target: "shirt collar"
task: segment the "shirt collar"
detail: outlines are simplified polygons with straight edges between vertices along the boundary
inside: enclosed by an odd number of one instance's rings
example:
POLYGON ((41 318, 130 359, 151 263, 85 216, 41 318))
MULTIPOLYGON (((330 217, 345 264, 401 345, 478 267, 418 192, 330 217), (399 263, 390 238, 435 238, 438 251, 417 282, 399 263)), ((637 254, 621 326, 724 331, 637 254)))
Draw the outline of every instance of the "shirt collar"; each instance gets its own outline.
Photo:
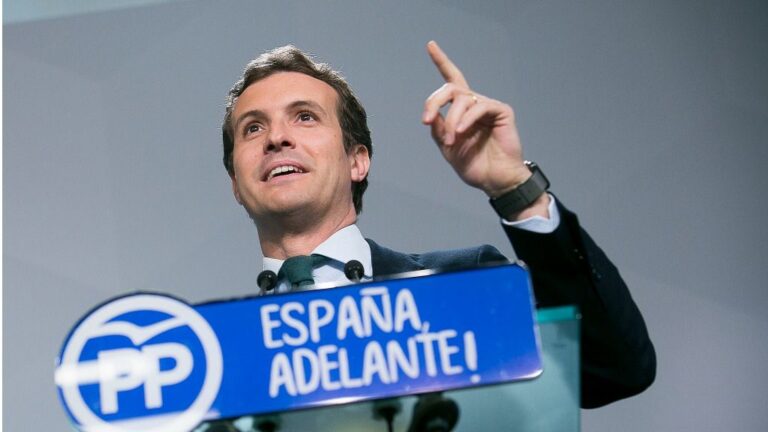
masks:
MULTIPOLYGON (((372 277, 372 262, 370 246, 365 239, 357 226, 354 224, 346 227, 338 231, 318 246, 310 253, 323 255, 341 263, 342 265, 353 259, 358 261, 363 265, 365 277, 372 277)), ((263 269, 278 272, 284 261, 264 256, 263 261, 263 269)))

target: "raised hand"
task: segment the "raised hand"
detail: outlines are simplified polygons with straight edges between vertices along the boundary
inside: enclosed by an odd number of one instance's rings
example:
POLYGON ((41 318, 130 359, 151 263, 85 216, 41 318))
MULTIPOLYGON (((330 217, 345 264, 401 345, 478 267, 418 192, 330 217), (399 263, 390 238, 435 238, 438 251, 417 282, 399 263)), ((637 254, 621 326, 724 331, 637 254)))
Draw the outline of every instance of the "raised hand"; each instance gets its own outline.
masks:
POLYGON ((432 60, 446 82, 426 99, 421 122, 431 127, 432 136, 446 159, 464 182, 483 191, 490 197, 494 198, 514 188, 525 181, 531 174, 523 162, 521 146, 515 122, 514 112, 510 106, 497 100, 478 94, 472 90, 460 70, 439 47, 436 42, 432 41, 427 44, 427 50, 432 60), (451 104, 444 117, 440 112, 441 107, 451 104))

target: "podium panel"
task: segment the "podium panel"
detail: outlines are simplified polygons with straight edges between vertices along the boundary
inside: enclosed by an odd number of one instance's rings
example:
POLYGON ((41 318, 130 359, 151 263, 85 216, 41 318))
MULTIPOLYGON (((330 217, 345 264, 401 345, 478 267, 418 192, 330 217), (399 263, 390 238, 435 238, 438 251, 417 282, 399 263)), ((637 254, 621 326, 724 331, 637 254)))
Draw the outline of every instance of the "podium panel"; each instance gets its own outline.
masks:
POLYGON ((579 322, 575 307, 535 310, 528 271, 518 263, 462 270, 414 272, 383 280, 276 295, 214 301, 195 305, 167 296, 141 292, 113 299, 95 308, 75 326, 63 345, 54 376, 64 407, 78 429, 91 432, 226 432, 331 430, 436 431, 506 430, 527 431, 562 431, 579 430, 579 322))
POLYGON ((392 432, 426 431, 430 413, 424 414, 423 406, 431 405, 438 420, 432 420, 439 425, 439 416, 451 416, 453 408, 457 408, 458 418, 452 431, 461 432, 504 430, 520 432, 561 432, 578 431, 580 427, 579 334, 579 322, 575 307, 539 309, 536 314, 542 347, 544 373, 535 380, 450 391, 437 394, 405 397, 331 407, 282 413, 259 417, 246 417, 226 422, 202 424, 195 432, 245 431, 389 431, 387 421, 381 413, 389 409, 396 412, 392 420, 392 432), (414 417, 420 417, 422 427, 413 427, 414 417), (419 401, 424 402, 421 411, 415 407, 419 401))

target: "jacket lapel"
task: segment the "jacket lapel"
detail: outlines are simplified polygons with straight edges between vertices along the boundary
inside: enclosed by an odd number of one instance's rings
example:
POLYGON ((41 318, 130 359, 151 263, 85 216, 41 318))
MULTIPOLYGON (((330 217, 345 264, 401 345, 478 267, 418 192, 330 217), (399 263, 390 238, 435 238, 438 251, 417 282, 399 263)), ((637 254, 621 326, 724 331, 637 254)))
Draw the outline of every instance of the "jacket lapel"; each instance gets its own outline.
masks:
POLYGON ((370 239, 366 239, 371 248, 372 264, 373 277, 402 273, 411 271, 422 270, 425 268, 418 260, 418 255, 410 255, 397 252, 379 245, 370 239))

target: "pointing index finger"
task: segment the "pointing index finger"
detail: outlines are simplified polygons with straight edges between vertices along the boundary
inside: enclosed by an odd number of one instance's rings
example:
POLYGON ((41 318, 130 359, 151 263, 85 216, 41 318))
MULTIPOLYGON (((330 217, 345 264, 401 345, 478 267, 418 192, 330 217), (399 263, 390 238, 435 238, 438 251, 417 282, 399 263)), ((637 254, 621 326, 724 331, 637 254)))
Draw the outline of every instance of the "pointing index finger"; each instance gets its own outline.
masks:
POLYGON ((468 87, 468 84, 459 68, 451 61, 434 40, 427 43, 427 50, 433 62, 443 77, 446 82, 453 83, 461 86, 468 87))

